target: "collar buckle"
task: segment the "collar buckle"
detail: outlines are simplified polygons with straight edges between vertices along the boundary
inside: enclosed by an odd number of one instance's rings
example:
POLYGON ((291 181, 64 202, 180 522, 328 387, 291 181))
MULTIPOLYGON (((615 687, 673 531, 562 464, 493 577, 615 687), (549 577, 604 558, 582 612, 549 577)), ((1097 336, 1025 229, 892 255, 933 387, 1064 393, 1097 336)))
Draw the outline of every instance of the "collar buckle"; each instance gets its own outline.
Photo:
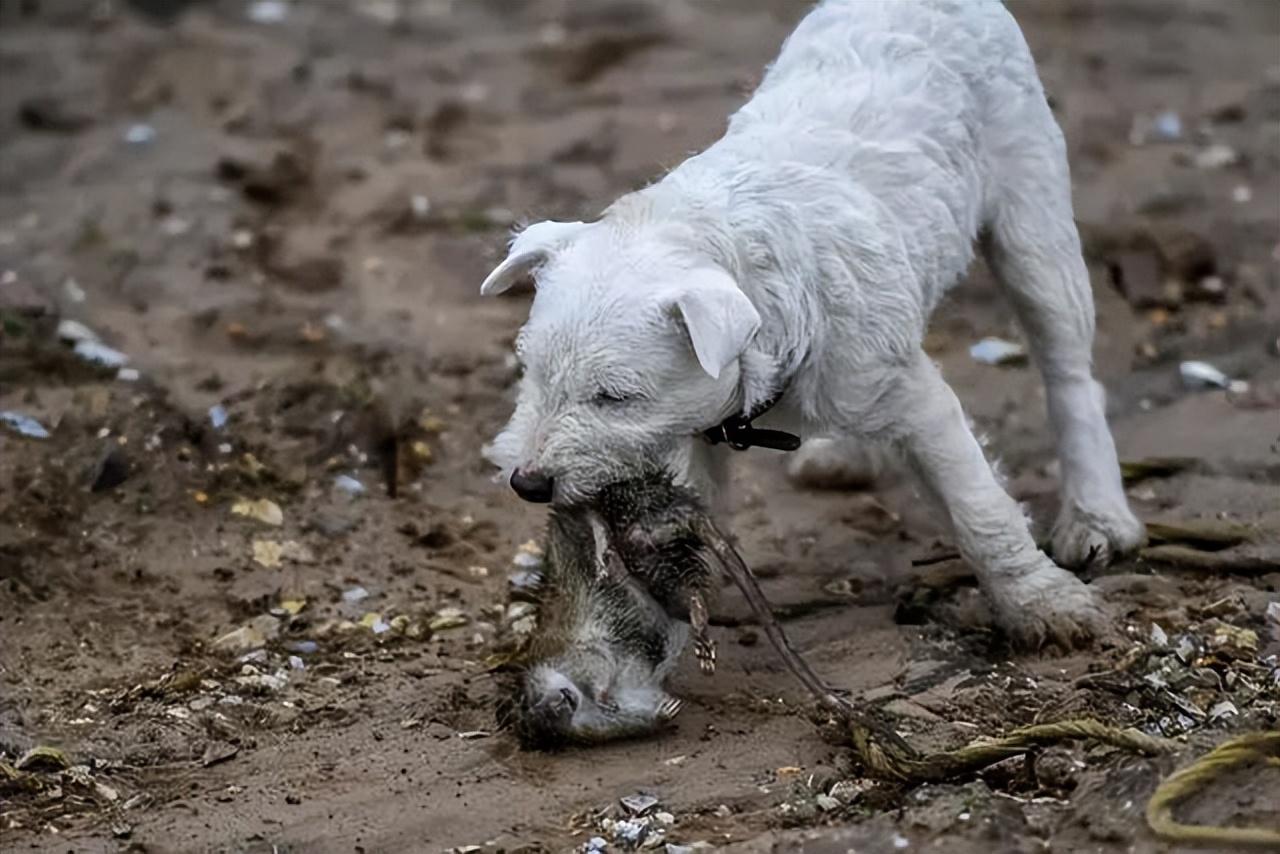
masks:
POLYGON ((743 451, 753 447, 762 447, 785 452, 796 451, 802 443, 800 437, 788 432, 753 427, 749 417, 740 414, 729 417, 719 424, 704 431, 703 436, 712 445, 723 443, 738 451, 743 451))

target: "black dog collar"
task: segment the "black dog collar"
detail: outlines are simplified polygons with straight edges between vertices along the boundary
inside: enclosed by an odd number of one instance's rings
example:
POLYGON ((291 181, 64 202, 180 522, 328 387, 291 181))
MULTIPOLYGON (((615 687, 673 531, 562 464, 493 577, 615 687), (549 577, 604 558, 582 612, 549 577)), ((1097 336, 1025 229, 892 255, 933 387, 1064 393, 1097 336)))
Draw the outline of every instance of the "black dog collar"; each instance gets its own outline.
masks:
POLYGON ((749 415, 740 414, 729 417, 717 425, 702 432, 703 437, 712 445, 725 443, 735 450, 743 451, 753 447, 763 447, 785 452, 796 451, 801 445, 800 437, 789 432, 752 427, 752 420, 762 415, 774 406, 782 396, 780 392, 754 409, 749 415))

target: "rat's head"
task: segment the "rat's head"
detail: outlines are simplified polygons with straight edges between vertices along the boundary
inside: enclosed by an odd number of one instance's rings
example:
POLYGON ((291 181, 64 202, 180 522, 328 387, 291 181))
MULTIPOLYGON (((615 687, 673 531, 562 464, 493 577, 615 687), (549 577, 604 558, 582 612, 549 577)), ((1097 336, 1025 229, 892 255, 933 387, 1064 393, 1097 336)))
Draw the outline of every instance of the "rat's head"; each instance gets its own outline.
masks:
POLYGON ((759 314, 727 271, 686 251, 658 228, 637 226, 631 217, 608 217, 594 224, 541 222, 526 229, 514 240, 508 258, 484 280, 482 294, 499 293, 535 271, 537 287, 528 320, 517 338, 516 354, 523 369, 514 414, 488 450, 488 457, 504 470, 516 492, 527 500, 564 503, 582 499, 638 466, 654 463, 678 470, 686 468, 695 434, 719 422, 741 405, 741 361, 760 324, 759 314))
POLYGON ((552 749, 568 744, 590 744, 649 734, 668 724, 680 709, 680 702, 666 693, 662 683, 684 644, 687 625, 667 619, 671 632, 659 641, 662 648, 660 661, 610 643, 567 646, 561 653, 532 664, 517 677, 511 720, 517 735, 525 748, 552 749))

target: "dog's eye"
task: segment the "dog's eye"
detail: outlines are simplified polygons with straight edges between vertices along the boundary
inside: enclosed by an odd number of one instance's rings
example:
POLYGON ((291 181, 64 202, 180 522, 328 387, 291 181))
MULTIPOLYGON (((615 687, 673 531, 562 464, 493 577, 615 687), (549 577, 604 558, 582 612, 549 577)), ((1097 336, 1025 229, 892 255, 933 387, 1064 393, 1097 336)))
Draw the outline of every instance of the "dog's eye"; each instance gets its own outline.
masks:
POLYGON ((615 389, 599 389, 592 398, 592 403, 598 406, 607 407, 624 405, 638 400, 641 396, 637 393, 629 392, 625 392, 615 389))

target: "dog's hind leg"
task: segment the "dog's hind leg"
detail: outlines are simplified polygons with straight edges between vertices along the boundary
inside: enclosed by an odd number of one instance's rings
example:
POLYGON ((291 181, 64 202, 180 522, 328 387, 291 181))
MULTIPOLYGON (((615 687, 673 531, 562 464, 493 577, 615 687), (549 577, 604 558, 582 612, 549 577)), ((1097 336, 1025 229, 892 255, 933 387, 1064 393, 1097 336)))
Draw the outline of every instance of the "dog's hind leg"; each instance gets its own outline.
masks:
POLYGON ((957 397, 922 351, 900 376, 893 391, 882 400, 881 417, 889 416, 888 429, 902 445, 910 464, 949 516, 961 555, 971 565, 1001 627, 1021 647, 1034 649, 1048 642, 1068 646, 1105 632, 1104 612, 1092 591, 1071 573, 1058 567, 1037 548, 1019 505, 1001 488, 966 420, 957 397))
POLYGON ((1005 154, 984 245, 988 261, 1014 307, 1045 385, 1048 410, 1061 468, 1061 508, 1052 533, 1052 555, 1061 566, 1080 567, 1095 562, 1103 563, 1139 547, 1145 539, 1144 525, 1130 512, 1124 492, 1114 442, 1105 418, 1105 391, 1091 374, 1091 354, 1094 332, 1094 307, 1089 279, 1072 213, 1067 162, 1060 135, 1017 140, 1021 148, 1005 154))

